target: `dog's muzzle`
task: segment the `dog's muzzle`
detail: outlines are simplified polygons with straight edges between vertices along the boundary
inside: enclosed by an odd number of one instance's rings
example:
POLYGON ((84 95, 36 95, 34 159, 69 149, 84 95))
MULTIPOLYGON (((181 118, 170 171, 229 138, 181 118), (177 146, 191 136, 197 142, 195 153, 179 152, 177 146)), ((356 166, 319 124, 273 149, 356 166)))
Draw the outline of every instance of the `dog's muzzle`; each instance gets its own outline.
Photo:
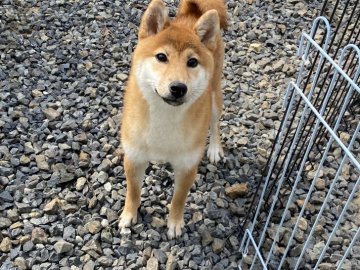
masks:
POLYGON ((170 105, 174 106, 178 106, 182 105, 185 101, 185 99, 184 98, 187 92, 187 86, 181 82, 175 81, 176 82, 172 82, 169 86, 169 90, 170 94, 168 96, 164 97, 159 94, 156 88, 155 91, 164 101, 170 105))

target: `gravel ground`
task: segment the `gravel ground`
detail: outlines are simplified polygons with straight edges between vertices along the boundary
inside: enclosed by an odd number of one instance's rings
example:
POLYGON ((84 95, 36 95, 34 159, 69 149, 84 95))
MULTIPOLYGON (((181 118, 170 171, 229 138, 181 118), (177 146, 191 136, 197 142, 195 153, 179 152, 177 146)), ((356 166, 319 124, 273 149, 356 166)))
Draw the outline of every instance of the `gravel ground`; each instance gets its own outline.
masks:
MULTIPOLYGON (((0 269, 140 269, 236 269, 239 257, 238 251, 239 241, 235 233, 251 197, 251 190, 260 176, 260 170, 264 165, 281 119, 282 96, 288 82, 295 75, 298 61, 295 55, 298 38, 302 30, 307 30, 320 5, 315 1, 227 1, 231 20, 229 29, 225 32, 226 50, 224 77, 225 108, 221 123, 223 144, 226 152, 227 161, 214 167, 204 158, 199 169, 197 180, 188 198, 185 216, 185 230, 182 239, 168 241, 166 234, 166 217, 172 193, 173 174, 167 165, 152 165, 147 169, 138 224, 120 234, 117 228, 117 220, 123 206, 126 187, 118 141, 123 91, 129 70, 131 54, 136 43, 137 27, 146 5, 141 1, 65 0, 3 0, 0 6, 0 263, 0 269), (236 183, 247 183, 248 191, 239 198, 227 195, 225 189, 236 183)), ((166 1, 172 17, 178 1, 166 1)))

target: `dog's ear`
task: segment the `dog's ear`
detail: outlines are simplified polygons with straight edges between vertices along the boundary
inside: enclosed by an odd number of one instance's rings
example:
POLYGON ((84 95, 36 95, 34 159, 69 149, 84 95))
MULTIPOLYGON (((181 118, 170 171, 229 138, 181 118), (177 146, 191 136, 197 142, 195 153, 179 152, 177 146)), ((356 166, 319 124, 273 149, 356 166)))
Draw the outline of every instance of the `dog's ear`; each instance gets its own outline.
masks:
POLYGON ((168 12, 162 0, 153 0, 149 5, 142 18, 140 26, 138 35, 139 39, 142 39, 156 34, 163 30, 168 24, 169 23, 168 12))
POLYGON ((202 43, 211 50, 214 50, 216 47, 216 42, 217 38, 220 33, 220 25, 218 13, 216 10, 210 10, 206 12, 198 19, 198 20, 195 25, 195 31, 196 33, 199 37, 202 43))

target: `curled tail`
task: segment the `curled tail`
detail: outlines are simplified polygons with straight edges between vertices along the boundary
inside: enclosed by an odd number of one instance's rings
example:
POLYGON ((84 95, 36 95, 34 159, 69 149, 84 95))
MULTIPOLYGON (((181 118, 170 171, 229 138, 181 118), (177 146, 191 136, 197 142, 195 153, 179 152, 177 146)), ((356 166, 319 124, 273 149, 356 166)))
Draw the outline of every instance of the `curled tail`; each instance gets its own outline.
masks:
POLYGON ((220 22, 220 26, 223 30, 227 28, 227 21, 228 19, 225 5, 224 0, 181 0, 180 4, 179 9, 178 15, 183 16, 183 15, 187 16, 188 15, 193 16, 197 18, 200 18, 202 14, 203 14, 208 11, 213 9, 217 11, 219 16, 220 22))

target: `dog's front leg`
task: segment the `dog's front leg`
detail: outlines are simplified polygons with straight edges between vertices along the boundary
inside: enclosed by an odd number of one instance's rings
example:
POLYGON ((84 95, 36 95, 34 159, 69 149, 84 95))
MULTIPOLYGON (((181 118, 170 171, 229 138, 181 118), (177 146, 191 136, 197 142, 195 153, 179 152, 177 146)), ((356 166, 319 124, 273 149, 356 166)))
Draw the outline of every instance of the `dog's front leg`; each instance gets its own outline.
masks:
POLYGON ((129 160, 125 155, 124 160, 124 165, 125 173, 127 184, 127 192, 125 201, 125 205, 122 213, 120 217, 119 226, 120 229, 127 227, 137 222, 137 210, 140 205, 141 197, 141 188, 146 167, 146 163, 140 163, 129 160))
POLYGON ((191 169, 186 169, 188 170, 174 168, 175 176, 175 182, 174 195, 171 204, 168 222, 168 237, 171 239, 175 238, 181 235, 181 230, 184 226, 184 222, 183 217, 185 202, 191 187, 194 182, 196 176, 197 170, 197 166, 195 166, 191 169))

